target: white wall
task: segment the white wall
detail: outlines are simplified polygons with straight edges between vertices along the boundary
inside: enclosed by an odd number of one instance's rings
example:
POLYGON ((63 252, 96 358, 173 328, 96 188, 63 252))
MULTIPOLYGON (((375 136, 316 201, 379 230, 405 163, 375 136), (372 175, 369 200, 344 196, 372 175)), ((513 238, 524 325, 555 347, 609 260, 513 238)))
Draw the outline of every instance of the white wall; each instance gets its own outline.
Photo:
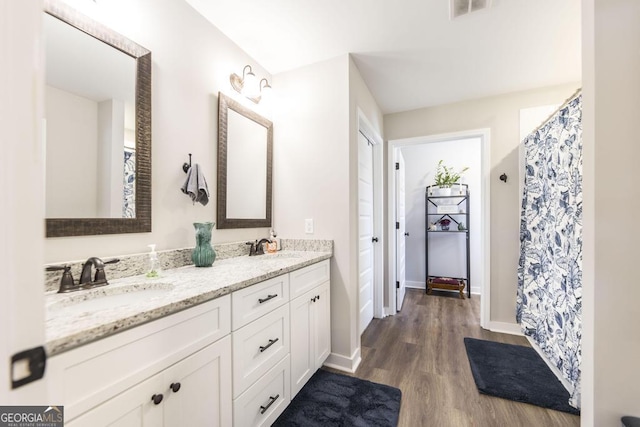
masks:
POLYGON ((278 92, 278 101, 274 113, 274 174, 273 178, 274 226, 279 235, 294 238, 334 239, 334 256, 331 261, 331 298, 332 352, 348 357, 352 354, 351 333, 356 304, 354 291, 350 277, 351 268, 349 249, 349 172, 348 55, 332 59, 274 76, 274 87, 278 92), (307 218, 314 219, 314 234, 305 234, 304 224, 307 218))
POLYGON ((124 156, 125 116, 125 109, 124 102, 116 99, 109 99, 98 103, 98 158, 96 166, 98 175, 97 190, 92 190, 97 193, 98 204, 97 211, 98 217, 118 218, 122 217, 124 192, 123 187, 124 156))
POLYGON ((584 297, 582 388, 583 409, 581 422, 583 426, 617 426, 622 415, 640 416, 640 370, 636 369, 640 350, 640 319, 638 315, 640 288, 636 282, 640 236, 640 231, 633 222, 621 220, 620 213, 613 207, 623 205, 630 213, 640 210, 640 170, 637 165, 640 154, 638 126, 640 109, 640 2, 633 0, 583 0, 583 66, 584 82, 583 95, 584 211, 583 226, 584 244, 583 299, 584 297), (623 227, 614 233, 606 224, 619 224, 623 227))
POLYGON ((499 181, 499 176, 503 173, 515 178, 518 174, 519 116, 520 109, 530 107, 564 102, 581 85, 578 83, 564 85, 522 92, 388 115, 384 119, 385 139, 392 140, 485 128, 490 128, 491 136, 491 154, 490 158, 491 178, 491 282, 491 306, 490 321, 515 324, 515 301, 517 278, 517 267, 519 252, 519 218, 518 201, 520 197, 517 180, 509 180, 506 185, 499 181))
POLYGON ((274 76, 274 90, 277 86, 278 99, 274 112, 274 226, 279 235, 294 238, 334 239, 334 256, 331 261, 331 306, 332 352, 328 363, 347 370, 354 370, 360 359, 360 338, 357 334, 358 293, 357 266, 357 151, 358 109, 363 112, 370 124, 381 133, 382 114, 349 56, 345 55, 274 76), (314 234, 304 234, 304 222, 308 218, 314 219, 314 234))
MULTIPOLYGON (((45 263, 83 259, 92 256, 106 257, 146 252, 148 243, 156 243, 158 250, 191 247, 195 244, 193 222, 216 221, 216 200, 218 91, 222 91, 270 120, 272 113, 267 103, 257 105, 243 98, 230 88, 229 77, 231 73, 241 73, 244 65, 250 64, 259 78, 273 79, 264 69, 182 0, 115 0, 107 2, 89 2, 82 0, 66 0, 83 13, 101 22, 152 51, 152 233, 146 233, 45 239, 45 263), (193 205, 188 197, 180 192, 180 188, 186 177, 181 167, 183 162, 188 161, 188 153, 193 153, 193 161, 200 164, 207 179, 211 195, 208 206, 193 205)), ((268 229, 249 229, 213 230, 212 243, 247 240, 268 236, 268 229)))
MULTIPOLYGON (((481 141, 477 138, 460 140, 428 143, 400 148, 405 158, 406 196, 406 230, 411 234, 406 239, 407 246, 406 255, 406 275, 407 285, 424 288, 426 280, 425 261, 425 189, 427 185, 433 185, 436 167, 440 160, 457 171, 469 166, 461 181, 469 186, 470 200, 470 209, 469 224, 464 224, 470 229, 470 244, 471 292, 480 293, 482 285, 481 232, 481 141)), ((463 234, 430 234, 429 274, 456 277, 466 277, 466 242, 463 234)), ((435 222, 439 216, 429 216, 430 221, 435 222)), ((463 216, 453 216, 457 220, 466 221, 463 216)), ((450 226, 455 229, 456 225, 452 222, 450 226)))
POLYGON ((96 217, 97 209, 97 175, 98 105, 95 101, 46 85, 45 107, 46 127, 46 146, 49 150, 46 159, 46 213, 51 218, 85 217, 96 217))

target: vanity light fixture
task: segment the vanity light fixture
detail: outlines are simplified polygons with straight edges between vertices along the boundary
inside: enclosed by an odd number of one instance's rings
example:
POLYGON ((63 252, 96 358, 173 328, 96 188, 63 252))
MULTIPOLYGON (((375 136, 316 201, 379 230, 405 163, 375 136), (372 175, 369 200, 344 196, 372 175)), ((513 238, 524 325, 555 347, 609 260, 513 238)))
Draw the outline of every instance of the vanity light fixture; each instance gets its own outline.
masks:
POLYGON ((260 100, 267 99, 271 96, 272 92, 272 88, 266 78, 264 78, 260 80, 260 84, 259 95, 258 100, 255 102, 259 102, 260 100))
POLYGON ((246 96, 254 95, 253 93, 249 93, 252 85, 255 89, 257 79, 250 65, 247 65, 243 68, 242 77, 241 77, 234 73, 230 77, 230 81, 233 88, 238 92, 246 96))
POLYGON ((246 65, 243 69, 242 78, 233 72, 230 76, 231 87, 238 92, 255 103, 259 103, 262 98, 272 89, 267 79, 265 78, 261 79, 258 84, 257 79, 250 65, 246 65))

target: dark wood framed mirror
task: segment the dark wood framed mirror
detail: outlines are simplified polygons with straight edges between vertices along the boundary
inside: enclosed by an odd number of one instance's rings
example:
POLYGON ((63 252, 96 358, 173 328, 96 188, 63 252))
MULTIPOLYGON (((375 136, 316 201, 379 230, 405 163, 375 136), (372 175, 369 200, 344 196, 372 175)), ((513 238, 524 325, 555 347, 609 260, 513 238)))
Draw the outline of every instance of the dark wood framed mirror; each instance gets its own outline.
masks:
POLYGON ((272 168, 273 146, 273 126, 272 122, 220 92, 219 97, 217 203, 217 229, 272 227, 272 168))
MULTIPOLYGON (((131 110, 129 139, 133 141, 127 146, 125 140, 108 147, 114 154, 110 157, 104 154, 105 147, 94 149, 97 153, 89 160, 79 157, 84 148, 70 149, 63 153, 55 152, 58 148, 54 143, 56 139, 64 139, 59 134, 54 138, 49 136, 49 129, 55 126, 45 117, 47 161, 47 178, 46 237, 55 237, 151 232, 151 221, 151 52, 120 34, 81 14, 69 6, 57 0, 44 0, 45 21, 44 35, 47 48, 59 32, 78 40, 78 44, 69 38, 57 41, 64 48, 47 52, 47 79, 49 79, 49 69, 57 68, 58 76, 66 76, 68 81, 84 82, 84 92, 77 97, 81 98, 92 91, 102 90, 109 85, 105 81, 91 85, 87 75, 91 72, 92 52, 98 49, 107 49, 109 55, 115 55, 121 58, 108 62, 109 74, 118 74, 114 62, 130 62, 130 72, 122 83, 130 89, 130 109, 116 95, 100 94, 110 107, 120 103, 107 112, 118 125, 111 126, 110 118, 104 118, 104 109, 88 116, 97 116, 96 123, 102 122, 102 129, 86 132, 97 134, 96 139, 103 138, 104 128, 115 129, 112 141, 127 138, 119 136, 120 132, 125 132, 125 109, 131 110), (77 200, 93 197, 100 191, 113 193, 101 198, 112 197, 112 201, 92 203, 112 204, 110 208, 97 207, 87 215, 87 210, 76 204, 77 200), (52 176, 61 175, 87 164, 92 169, 108 178, 88 177, 94 173, 79 172, 72 176, 68 173, 67 181, 60 179, 59 192, 53 194, 52 176), (62 157, 65 166, 51 167, 49 157, 62 157), (64 58, 59 59, 49 55, 54 51, 64 53, 64 58), (87 180, 99 183, 93 187, 82 187, 87 180), (81 47, 89 43, 96 43, 87 51, 80 51, 81 47), (105 164, 111 162, 112 177, 106 174, 110 173, 105 164), (54 200, 55 208, 50 208, 50 200, 54 200), (56 25, 59 30, 46 31, 56 25), (65 211, 59 210, 59 206, 65 207, 65 211)), ((77 96, 61 84, 47 82, 47 107, 51 101, 50 88, 68 99, 77 96)), ((76 135, 74 126, 84 126, 87 120, 76 119, 72 125, 65 125, 68 130, 66 139, 78 139, 83 144, 89 144, 89 140, 76 135)), ((105 101, 90 99, 93 103, 105 101)))

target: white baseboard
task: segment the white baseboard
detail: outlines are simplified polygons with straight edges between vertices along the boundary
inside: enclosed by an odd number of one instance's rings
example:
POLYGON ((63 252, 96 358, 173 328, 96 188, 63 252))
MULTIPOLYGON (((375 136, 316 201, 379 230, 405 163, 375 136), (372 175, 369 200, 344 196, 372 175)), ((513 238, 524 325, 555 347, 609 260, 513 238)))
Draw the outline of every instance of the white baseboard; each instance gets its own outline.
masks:
POLYGON ((424 282, 412 281, 408 281, 408 279, 405 283, 405 286, 408 288, 419 289, 425 289, 425 284, 424 282))
POLYGON ((516 323, 489 321, 487 329, 494 332, 510 334, 513 335, 524 336, 521 329, 520 325, 516 323))
POLYGON ((350 373, 355 373, 358 367, 361 362, 361 351, 359 346, 356 350, 351 357, 349 357, 334 353, 331 353, 324 363, 324 367, 325 366, 338 370, 350 373))
POLYGON ((569 393, 572 394, 574 390, 573 385, 566 380, 559 369, 550 362, 547 357, 542 350, 534 340, 530 336, 525 336, 531 345, 536 351, 540 356, 541 358, 547 365, 553 373, 558 379, 569 393))

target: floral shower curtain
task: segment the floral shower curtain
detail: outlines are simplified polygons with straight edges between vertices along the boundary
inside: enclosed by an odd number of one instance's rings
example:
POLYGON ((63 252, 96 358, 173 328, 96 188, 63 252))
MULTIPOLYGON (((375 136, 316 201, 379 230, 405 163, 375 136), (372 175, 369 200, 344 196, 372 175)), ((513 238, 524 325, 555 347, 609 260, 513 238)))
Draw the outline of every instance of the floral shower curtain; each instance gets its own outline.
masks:
POLYGON ((526 154, 526 169, 520 228, 521 249, 518 272, 517 319, 524 333, 536 342, 548 359, 574 387, 569 403, 575 407, 580 407, 582 287, 582 150, 581 93, 574 96, 537 130, 524 139, 526 154))
POLYGON ((136 165, 135 150, 125 148, 124 153, 124 166, 123 195, 122 218, 135 218, 135 167, 136 165))

